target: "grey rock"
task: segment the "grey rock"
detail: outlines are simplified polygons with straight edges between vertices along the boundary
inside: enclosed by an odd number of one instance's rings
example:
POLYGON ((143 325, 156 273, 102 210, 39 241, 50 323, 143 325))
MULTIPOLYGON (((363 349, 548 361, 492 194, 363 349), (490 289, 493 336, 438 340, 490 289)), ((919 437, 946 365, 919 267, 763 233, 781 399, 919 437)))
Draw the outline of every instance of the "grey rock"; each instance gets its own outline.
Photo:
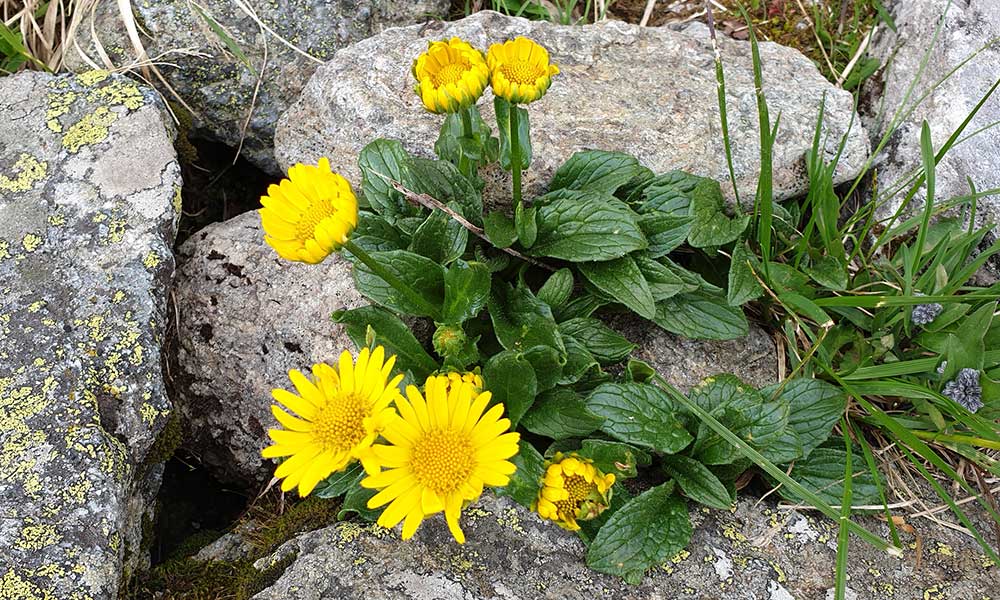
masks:
MULTIPOLYGON (((811 600, 824 598, 833 584, 837 523, 752 499, 740 500, 732 511, 712 511, 691 507, 695 530, 688 548, 649 571, 641 585, 631 587, 620 579, 591 571, 585 564, 586 549, 576 536, 540 519, 512 501, 487 494, 462 514, 467 543, 456 545, 439 514, 425 522, 412 540, 400 542, 398 532, 350 521, 298 536, 254 564, 260 570, 295 558, 275 584, 254 596, 254 600, 311 600, 364 597, 376 600, 453 600, 567 598, 572 599, 613 598, 617 600, 699 600, 713 598, 732 600, 811 600)), ((971 539, 942 528, 929 528, 916 523, 924 550, 920 569, 915 569, 915 551, 898 560, 855 539, 851 546, 848 582, 858 600, 949 598, 977 598, 1000 585, 998 570, 971 539)), ((865 519, 864 525, 888 537, 888 527, 874 519, 865 519)), ((906 545, 917 539, 903 534, 906 545)))
MULTIPOLYGON (((330 321, 332 311, 357 307, 369 303, 354 289, 349 263, 335 254, 318 266, 283 261, 265 244, 257 213, 248 213, 225 222, 209 226, 185 242, 179 250, 175 300, 178 308, 179 370, 176 399, 187 428, 185 444, 222 479, 254 486, 269 479, 274 464, 261 458, 259 452, 267 444, 266 429, 277 426, 269 410, 273 387, 288 387, 287 371, 292 368, 307 369, 315 362, 334 361, 343 349, 355 349, 342 327, 330 321)), ((765 333, 755 326, 744 339, 721 342, 686 340, 634 320, 618 319, 611 323, 640 347, 635 355, 653 365, 667 380, 685 391, 707 376, 729 371, 760 387, 775 381, 775 347, 765 333)), ((419 321, 414 323, 419 338, 428 339, 431 332, 419 321)))
MULTIPOLYGON (((920 139, 922 122, 928 120, 934 149, 939 149, 995 82, 1000 69, 1000 47, 994 44, 974 58, 931 93, 934 84, 990 40, 1000 36, 1000 13, 994 0, 972 0, 952 2, 936 43, 931 47, 934 34, 949 0, 895 0, 885 3, 895 19, 897 33, 882 26, 872 45, 871 54, 887 64, 880 78, 869 85, 870 96, 866 110, 875 144, 884 135, 891 134, 878 166, 878 180, 882 189, 888 189, 894 182, 903 181, 921 165, 920 139), (915 110, 893 126, 894 115, 899 108, 912 106, 921 96, 930 93, 915 110), (907 94, 929 49, 928 63, 907 101, 907 94)), ((992 127, 953 147, 936 166, 936 202, 970 193, 967 177, 981 190, 1000 188, 1000 130, 992 127)), ((1000 104, 994 94, 967 126, 964 136, 1000 119, 1000 104)), ((1000 224, 1000 194, 980 198, 977 214, 978 223, 1000 224)), ((897 211, 908 187, 883 206, 879 215, 886 218, 897 211)), ((908 208, 908 213, 921 210, 927 194, 922 188, 908 208)))
POLYGON ((250 520, 239 524, 234 530, 226 533, 211 543, 199 550, 192 558, 196 560, 206 562, 211 561, 236 562, 248 559, 253 553, 255 549, 254 545, 250 538, 261 526, 256 520, 250 520))
POLYGON ((171 411, 163 382, 161 347, 167 324, 166 298, 173 269, 172 245, 180 210, 180 170, 173 147, 174 131, 164 125, 166 114, 157 94, 129 79, 102 71, 59 77, 31 72, 0 78, 0 549, 0 598, 118 598, 119 582, 144 561, 141 548, 143 521, 148 524, 163 465, 150 464, 150 452, 171 411))
MULTIPOLYGON (((357 153, 378 136, 400 140, 409 152, 429 157, 443 117, 425 112, 413 91, 409 65, 430 41, 458 35, 480 49, 518 35, 529 36, 547 48, 561 70, 544 98, 529 106, 534 160, 524 179, 529 195, 543 190, 556 167, 580 149, 619 150, 633 155, 656 172, 678 169, 716 178, 730 189, 718 111, 713 52, 706 28, 697 25, 682 32, 664 28, 642 28, 620 22, 568 27, 507 17, 486 10, 456 22, 392 29, 341 50, 314 74, 298 101, 280 118, 275 135, 275 156, 282 167, 329 156, 333 169, 358 184, 357 153)), ((851 95, 830 85, 805 56, 790 48, 765 42, 761 47, 765 87, 772 117, 782 113, 774 153, 774 190, 779 199, 807 191, 803 155, 811 145, 820 103, 826 93, 824 151, 832 158, 854 115, 851 95)), ((756 106, 748 44, 720 38, 721 53, 726 66, 727 108, 738 188, 745 202, 751 202, 758 179, 759 153, 756 106)), ((855 118, 835 177, 838 182, 855 177, 868 156, 867 137, 855 118)), ((488 91, 479 104, 487 123, 494 123, 492 96, 488 91)))
MULTIPOLYGON (((195 112, 194 134, 238 146, 243 139, 242 154, 258 166, 270 172, 277 172, 271 148, 275 122, 297 96, 315 69, 342 47, 388 28, 446 15, 449 4, 446 0, 250 0, 244 2, 270 31, 264 29, 233 0, 208 0, 197 3, 223 28, 247 58, 253 70, 232 53, 190 2, 183 0, 148 0, 131 3, 137 22, 145 34, 142 39, 148 53, 178 96, 195 112), (296 46, 303 54, 284 44, 278 36, 296 46)), ((90 32, 93 25, 102 48, 117 66, 134 65, 134 55, 115 2, 100 1, 93 22, 86 19, 79 29, 80 46, 91 62, 102 63, 90 32)), ((79 51, 71 51, 65 59, 72 69, 90 68, 79 51)), ((169 90, 162 90, 169 100, 176 100, 169 90)))
POLYGON ((261 458, 260 451, 267 444, 266 429, 276 425, 270 411, 272 388, 290 386, 287 374, 290 369, 308 370, 315 362, 334 361, 344 349, 354 349, 341 327, 330 320, 333 311, 368 304, 353 287, 349 262, 336 255, 317 266, 284 261, 265 243, 258 213, 252 212, 202 229, 180 247, 175 297, 180 317, 178 328, 180 380, 176 398, 185 423, 185 445, 226 480, 252 485, 269 479, 274 464, 261 458))
POLYGON ((635 357, 648 363, 662 376, 680 390, 686 392, 707 377, 721 373, 732 373, 747 383, 760 388, 776 382, 778 358, 774 342, 762 328, 752 322, 748 335, 733 340, 717 341, 692 340, 670 333, 636 317, 628 316, 617 316, 610 321, 612 327, 620 332, 639 348, 633 353, 635 357))

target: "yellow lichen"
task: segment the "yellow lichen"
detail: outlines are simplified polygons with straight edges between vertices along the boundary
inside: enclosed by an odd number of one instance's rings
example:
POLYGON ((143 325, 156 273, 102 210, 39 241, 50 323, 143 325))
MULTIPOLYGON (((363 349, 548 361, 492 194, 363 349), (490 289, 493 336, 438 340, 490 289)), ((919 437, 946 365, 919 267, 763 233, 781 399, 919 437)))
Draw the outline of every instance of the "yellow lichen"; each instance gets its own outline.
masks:
POLYGON ((59 227, 66 224, 66 216, 60 213, 56 213, 48 216, 48 220, 49 224, 55 227, 59 227))
POLYGON ((151 250, 146 255, 143 260, 144 266, 148 268, 154 268, 158 266, 161 262, 159 257, 155 251, 151 250))
POLYGON ((62 144, 70 153, 77 153, 82 147, 100 142, 107 138, 110 132, 109 128, 117 120, 118 115, 105 106, 100 106, 92 113, 85 116, 72 126, 68 130, 63 137, 62 144))
POLYGON ((0 173, 0 191, 14 192, 16 193, 25 192, 33 188, 35 184, 45 178, 47 171, 47 162, 40 161, 26 153, 21 153, 18 159, 13 166, 14 178, 0 173))
POLYGON ((89 93, 88 98, 90 101, 122 106, 130 110, 135 110, 141 107, 144 103, 144 99, 141 92, 135 83, 127 80, 118 80, 94 89, 89 93))
POLYGON ((38 550, 57 543, 61 540, 61 536, 53 524, 40 524, 38 525, 28 525, 23 528, 14 543, 15 547, 24 550, 38 550))
POLYGON ((110 72, 106 70, 96 69, 77 74, 77 80, 85 86, 92 86, 105 80, 110 76, 110 72))
POLYGON ((143 422, 150 426, 154 425, 160 413, 155 407, 148 403, 143 403, 140 408, 140 414, 143 422))
POLYGON ((106 239, 106 243, 119 243, 124 239, 126 227, 126 221, 122 218, 113 218, 108 225, 108 234, 106 239))
POLYGON ((62 125, 59 120, 60 117, 69 112, 71 106, 77 98, 77 94, 73 90, 60 93, 50 93, 48 96, 48 106, 46 112, 46 118, 47 126, 52 132, 61 133, 63 130, 62 125))
POLYGON ((28 306, 28 312, 33 313, 38 312, 42 308, 46 306, 46 300, 39 300, 32 303, 28 306))
POLYGON ((4 240, 0 240, 0 260, 12 257, 9 251, 9 243, 4 240))

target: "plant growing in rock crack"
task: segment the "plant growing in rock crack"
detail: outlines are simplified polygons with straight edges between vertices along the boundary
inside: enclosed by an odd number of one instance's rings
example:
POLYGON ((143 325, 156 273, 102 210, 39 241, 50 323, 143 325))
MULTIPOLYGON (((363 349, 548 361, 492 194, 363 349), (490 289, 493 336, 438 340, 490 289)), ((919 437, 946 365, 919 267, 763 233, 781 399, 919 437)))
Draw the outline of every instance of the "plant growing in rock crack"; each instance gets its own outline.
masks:
MULTIPOLYGON (((933 151, 927 159, 928 207, 919 218, 886 227, 876 240, 872 216, 862 210, 842 224, 830 165, 820 159, 820 125, 808 162, 811 190, 801 203, 775 204, 770 188, 772 129, 762 93, 759 58, 752 38, 761 128, 761 178, 752 214, 727 209, 719 182, 681 171, 655 174, 630 155, 594 149, 576 153, 557 170, 543 195, 523 200, 519 177, 532 158, 527 105, 542 98, 558 71, 543 47, 521 38, 492 46, 486 56, 458 38, 434 43, 412 66, 418 93, 426 109, 444 115, 434 160, 409 155, 398 141, 375 139, 358 156, 363 179, 360 198, 322 159, 317 167, 299 165, 261 201, 267 240, 285 258, 315 263, 341 248, 354 263, 354 284, 374 305, 334 314, 361 351, 341 357, 338 369, 318 364, 315 383, 293 371, 298 395, 276 390, 275 399, 299 416, 275 412, 286 429, 272 430, 267 457, 289 457, 276 470, 286 490, 343 498, 342 513, 353 512, 391 528, 402 521, 404 538, 412 536, 423 519, 442 511, 456 539, 462 541, 460 510, 488 485, 579 535, 588 546, 587 564, 632 582, 685 547, 691 534, 686 498, 717 509, 732 505, 740 476, 754 465, 779 484, 780 493, 840 520, 844 541, 850 532, 891 553, 900 550, 849 520, 851 504, 884 504, 884 486, 859 425, 874 425, 906 442, 902 446, 928 458, 925 441, 959 444, 986 469, 997 466, 975 449, 999 442, 995 426, 970 409, 997 410, 996 357, 985 350, 995 333, 996 294, 963 287, 993 249, 968 262, 984 233, 944 219, 929 225, 933 206, 933 151), (635 347, 602 319, 623 312, 689 339, 734 339, 749 331, 742 305, 749 304, 784 336, 792 376, 759 390, 726 373, 709 378, 685 396, 632 354, 635 347), (511 210, 484 213, 480 169, 496 162, 513 176, 511 210), (872 397, 902 397, 913 402, 912 420, 889 416, 872 397), (498 138, 475 106, 488 83, 493 88, 498 138), (410 329, 421 318, 435 324, 429 345, 410 329), (861 455, 869 469, 851 467, 861 455), (828 439, 837 425, 844 439, 828 439)), ((720 97, 725 87, 719 62, 720 97)))

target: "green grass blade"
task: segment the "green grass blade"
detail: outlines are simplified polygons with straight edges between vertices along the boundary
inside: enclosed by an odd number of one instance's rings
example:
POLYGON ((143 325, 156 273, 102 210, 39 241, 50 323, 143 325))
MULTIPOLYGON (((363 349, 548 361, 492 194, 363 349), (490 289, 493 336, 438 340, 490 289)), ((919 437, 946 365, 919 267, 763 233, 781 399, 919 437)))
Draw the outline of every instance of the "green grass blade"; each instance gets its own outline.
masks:
POLYGON ((239 61, 243 63, 254 77, 257 77, 257 73, 247 56, 239 45, 225 30, 205 9, 195 2, 191 2, 191 5, 212 31, 223 43, 226 47, 239 61))
POLYGON ((773 172, 772 167, 774 138, 771 127, 767 103, 763 91, 761 62, 758 44, 752 23, 745 9, 740 4, 739 9, 749 28, 755 92, 758 114, 760 149, 760 171, 755 202, 755 214, 757 221, 757 240, 760 247, 764 275, 769 276, 768 264, 772 255, 771 238, 771 231, 773 220, 773 172))
POLYGON ((902 547, 901 541, 889 508, 881 473, 878 468, 869 444, 857 427, 852 422, 851 426, 855 437, 858 441, 861 447, 866 464, 873 478, 883 507, 883 513, 887 522, 893 542, 897 546, 902 547))
POLYGON ((841 428, 844 433, 844 439, 846 451, 846 459, 844 475, 843 492, 838 533, 835 578, 835 600, 845 600, 847 575, 847 566, 849 542, 850 542, 848 525, 850 517, 852 501, 852 484, 853 476, 852 453, 852 443, 846 419, 841 417, 841 428))

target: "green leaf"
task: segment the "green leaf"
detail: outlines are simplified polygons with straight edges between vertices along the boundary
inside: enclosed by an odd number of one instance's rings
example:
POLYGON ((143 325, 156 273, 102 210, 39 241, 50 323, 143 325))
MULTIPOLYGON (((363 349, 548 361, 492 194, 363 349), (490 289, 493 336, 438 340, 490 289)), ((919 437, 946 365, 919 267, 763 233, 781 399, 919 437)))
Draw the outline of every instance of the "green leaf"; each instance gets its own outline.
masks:
POLYGON ((665 484, 650 489, 628 502, 614 513, 601 528, 589 547, 587 558, 587 565, 597 571, 623 577, 631 583, 639 583, 645 570, 670 558, 686 546, 693 531, 685 502, 673 494, 673 485, 665 484))
POLYGON ((834 323, 829 314, 819 307, 812 301, 802 295, 791 292, 779 293, 778 297, 781 302, 792 309, 797 313, 813 321, 820 327, 827 328, 832 327, 834 323))
POLYGON ((572 337, 563 337, 564 345, 566 349, 565 365, 562 365, 561 376, 557 382, 562 385, 570 385, 576 383, 586 376, 593 369, 598 369, 600 365, 584 344, 572 337))
POLYGON ((530 432, 557 440, 588 435, 600 428, 604 419, 588 411, 582 398, 570 388, 558 387, 541 394, 530 409, 522 418, 520 424, 530 432))
MULTIPOLYGON (((562 380, 564 368, 567 364, 567 358, 566 354, 549 345, 536 345, 524 351, 521 356, 532 365, 538 385, 538 391, 543 391, 553 388, 562 380)), ((560 339, 560 344, 564 343, 560 339)))
POLYGON ((703 178, 691 193, 691 212, 693 220, 688 240, 691 246, 700 248, 711 246, 720 246, 736 240, 747 227, 750 217, 744 216, 733 218, 726 215, 724 211, 724 200, 719 182, 703 178))
MULTIPOLYGON (((669 268, 657 260, 638 252, 632 256, 649 287, 651 295, 656 302, 670 298, 684 291, 693 291, 699 289, 698 283, 691 285, 679 276, 674 269, 669 268)), ((685 272, 684 268, 676 267, 685 272)))
POLYGON ((515 227, 520 244, 525 248, 529 248, 536 242, 538 229, 536 216, 538 211, 536 207, 525 208, 523 204, 515 206, 515 227))
POLYGON ((428 258, 441 265, 446 265, 461 257, 465 250, 468 239, 468 231, 458 222, 442 211, 435 209, 417 229, 414 233, 409 250, 428 258))
POLYGON ((750 251, 745 242, 737 242, 733 250, 728 278, 727 303, 732 306, 739 306, 762 295, 764 291, 754 274, 754 270, 758 269, 756 257, 750 251))
POLYGON ((693 219, 689 216, 680 216, 656 212, 640 214, 638 221, 640 228, 649 242, 647 252, 653 259, 665 256, 684 243, 690 232, 693 219))
POLYGON ((589 317, 594 311, 609 303, 601 297, 585 289, 583 292, 573 297, 563 306, 556 311, 557 316, 560 321, 581 317, 589 317))
POLYGON ((545 468, 545 458, 529 443, 523 440, 519 444, 519 453, 509 460, 516 466, 516 470, 511 476, 509 484, 504 487, 493 488, 494 493, 500 496, 507 496, 529 509, 538 496, 545 468))
POLYGON ((592 439, 586 439, 581 444, 580 455, 593 461, 595 466, 604 473, 614 473, 619 480, 636 477, 638 473, 638 466, 649 466, 652 460, 650 455, 644 451, 625 443, 592 439))
POLYGON ((629 255, 618 259, 600 262, 586 262, 578 264, 578 268, 585 278, 598 289, 634 311, 645 318, 653 318, 656 313, 656 305, 648 284, 635 262, 629 255))
POLYGON ((379 251, 402 250, 408 246, 407 240, 391 225, 380 216, 366 211, 360 211, 357 226, 351 237, 351 241, 370 253, 379 251))
POLYGON ((349 489, 342 502, 341 507, 337 515, 338 520, 345 520, 353 513, 368 522, 375 522, 382 512, 383 508, 372 509, 367 508, 367 502, 376 494, 378 490, 364 488, 359 485, 349 489))
POLYGON ((481 225, 480 216, 483 211, 481 195, 471 182, 451 162, 415 157, 409 157, 407 165, 407 178, 403 183, 416 192, 426 194, 459 212, 474 224, 481 225))
POLYGON ((595 318, 584 317, 566 320, 558 325, 559 329, 564 338, 568 336, 574 338, 585 346, 594 358, 603 364, 613 364, 625 359, 636 347, 623 336, 595 318))
POLYGON ((623 153, 597 150, 578 151, 558 168, 549 186, 550 192, 561 189, 580 190, 589 190, 613 194, 617 189, 645 171, 636 158, 623 153))
POLYGON ((384 309, 374 306, 366 306, 355 309, 333 312, 333 321, 344 325, 349 336, 358 348, 366 347, 365 339, 368 326, 376 332, 376 343, 384 346, 388 355, 397 355, 396 368, 401 371, 409 371, 419 380, 423 380, 439 366, 414 336, 409 327, 395 315, 384 309))
POLYGON ((795 432, 797 441, 800 445, 798 455, 784 461, 773 460, 780 463, 806 457, 829 437, 833 427, 846 410, 847 397, 840 388, 824 381, 810 378, 797 378, 787 381, 784 385, 776 384, 763 388, 760 393, 766 398, 771 398, 789 404, 788 429, 795 432))
POLYGON ((493 401, 504 404, 506 415, 512 423, 512 430, 534 402, 537 392, 537 381, 531 364, 517 352, 507 350, 493 356, 486 364, 483 370, 484 388, 492 393, 493 401))
POLYGON ((514 288, 504 281, 496 280, 493 285, 488 305, 496 336, 505 349, 522 351, 539 345, 553 347, 561 353, 565 350, 550 308, 535 297, 527 287, 521 286, 514 288))
MULTIPOLYGON (((653 213, 661 213, 681 217, 690 215, 691 195, 697 185, 705 179, 679 170, 675 170, 656 176, 643 190, 638 210, 640 214, 653 213)), ((630 203, 635 199, 629 197, 630 203)))
POLYGON ((537 294, 538 299, 545 303, 553 309, 557 309, 563 306, 569 299, 573 291, 574 281, 573 275, 571 270, 567 268, 562 268, 552 274, 546 282, 539 290, 537 294))
MULTIPOLYGON (((809 490, 815 493, 828 504, 839 505, 843 496, 845 465, 847 461, 846 447, 817 447, 808 457, 795 461, 789 476, 809 490)), ((858 505, 881 505, 881 500, 871 471, 867 469, 860 469, 853 472, 851 488, 853 504, 858 505)), ((786 486, 777 488, 782 497, 793 502, 802 502, 803 498, 786 486)))
MULTIPOLYGON (((370 254, 380 265, 419 293, 432 305, 440 306, 444 299, 444 278, 445 268, 429 259, 414 253, 401 251, 377 252, 370 254)), ((427 314, 418 305, 412 304, 391 285, 368 269, 362 262, 354 265, 353 274, 356 288, 363 295, 375 302, 400 313, 418 316, 432 317, 435 315, 427 314)))
POLYGON ((658 302, 656 314, 652 320, 663 329, 688 338, 720 340, 734 339, 747 335, 749 331, 749 324, 740 308, 729 305, 724 297, 718 294, 702 291, 680 294, 658 302))
POLYGON ((488 268, 482 263, 457 260, 447 271, 444 276, 445 291, 442 312, 442 318, 445 323, 459 324, 478 315, 487 302, 491 285, 491 276, 488 268))
MULTIPOLYGON (((757 390, 729 374, 721 374, 709 378, 691 390, 689 396, 692 402, 709 412, 733 432, 770 460, 769 449, 782 439, 787 428, 790 406, 781 399, 768 400, 757 390)), ((724 439, 703 422, 698 425, 698 434, 691 454, 704 464, 717 465, 730 463, 740 457, 739 450, 724 439)))
POLYGON ((538 232, 537 238, 531 249, 531 255, 552 257, 576 262, 609 260, 621 257, 634 250, 645 248, 648 244, 637 222, 637 216, 625 204, 609 195, 592 192, 573 192, 540 206, 537 214, 538 232))
POLYGON ((594 519, 578 521, 580 528, 577 532, 580 538, 588 548, 593 542, 600 529, 610 518, 616 512, 631 500, 634 496, 617 480, 610 490, 610 501, 608 509, 594 519))
POLYGON ((835 290, 845 290, 848 284, 848 273, 843 263, 832 256, 822 256, 811 265, 804 268, 805 272, 817 283, 828 289, 835 290))
POLYGON ((517 239, 517 234, 514 223, 511 219, 499 211, 494 211, 487 214, 484 219, 484 224, 485 234, 493 245, 499 248, 509 248, 517 239))
POLYGON ((607 383, 595 388, 587 399, 587 408, 605 420, 602 430, 618 440, 670 454, 677 452, 691 443, 692 437, 677 418, 672 402, 664 392, 653 386, 636 383, 607 383))
POLYGON ((364 147, 359 155, 358 162, 362 175, 362 188, 365 198, 376 212, 380 214, 389 224, 394 224, 400 218, 420 215, 421 207, 413 206, 380 175, 404 184, 410 180, 409 167, 409 157, 403 148, 401 143, 395 140, 377 139, 364 147))
POLYGON ((663 463, 664 471, 675 480, 680 488, 687 497, 706 506, 722 510, 728 510, 733 503, 733 499, 726 487, 713 472, 700 462, 691 458, 680 455, 664 456, 663 463))
POLYGON ((313 492, 314 495, 320 498, 332 498, 339 497, 353 488, 359 486, 360 480, 364 478, 365 474, 359 462, 356 462, 343 470, 334 473, 318 484, 313 492))
POLYGON ((530 129, 528 111, 516 105, 512 105, 506 100, 498 96, 494 96, 494 105, 500 142, 500 164, 503 169, 509 171, 511 167, 511 145, 510 114, 512 110, 517 111, 518 129, 518 139, 520 151, 521 168, 525 170, 529 167, 532 157, 532 150, 530 140, 530 129))

